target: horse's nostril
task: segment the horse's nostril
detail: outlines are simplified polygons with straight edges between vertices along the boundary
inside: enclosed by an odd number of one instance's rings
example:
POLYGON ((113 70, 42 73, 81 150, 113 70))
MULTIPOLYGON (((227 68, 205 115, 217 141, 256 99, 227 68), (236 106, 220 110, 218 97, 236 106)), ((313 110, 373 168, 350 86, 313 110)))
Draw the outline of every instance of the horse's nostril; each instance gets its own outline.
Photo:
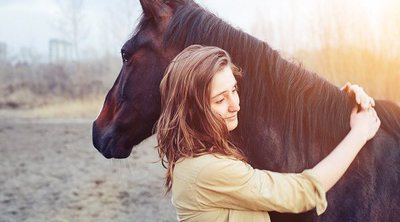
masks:
POLYGON ((105 158, 109 159, 114 157, 110 146, 109 143, 112 143, 112 136, 109 134, 104 134, 104 130, 99 129, 97 126, 96 121, 94 121, 92 125, 92 142, 94 146, 105 158))
POLYGON ((100 137, 96 126, 96 122, 94 121, 92 125, 92 142, 95 148, 101 152, 102 152, 101 148, 101 144, 100 140, 101 136, 100 137))

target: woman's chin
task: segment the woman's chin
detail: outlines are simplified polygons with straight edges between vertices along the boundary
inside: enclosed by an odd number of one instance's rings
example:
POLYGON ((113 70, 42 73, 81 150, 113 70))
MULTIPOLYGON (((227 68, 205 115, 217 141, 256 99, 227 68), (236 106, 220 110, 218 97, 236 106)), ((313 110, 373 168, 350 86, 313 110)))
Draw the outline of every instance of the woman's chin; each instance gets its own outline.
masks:
POLYGON ((232 131, 233 130, 237 127, 238 123, 237 119, 232 121, 227 122, 227 125, 228 131, 232 131))

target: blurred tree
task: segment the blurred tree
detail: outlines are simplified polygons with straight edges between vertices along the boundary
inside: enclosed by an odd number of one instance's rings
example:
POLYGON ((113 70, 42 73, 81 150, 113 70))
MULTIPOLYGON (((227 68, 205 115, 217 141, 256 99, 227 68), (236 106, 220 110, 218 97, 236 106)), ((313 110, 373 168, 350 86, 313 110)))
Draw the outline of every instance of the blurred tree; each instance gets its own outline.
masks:
POLYGON ((88 34, 88 27, 84 24, 85 19, 84 12, 84 0, 56 0, 58 6, 60 11, 60 17, 58 21, 56 21, 56 29, 61 33, 61 39, 68 41, 72 44, 73 52, 73 56, 75 60, 80 60, 80 44, 84 41, 88 34))
POLYGON ((104 35, 103 36, 103 41, 107 47, 106 51, 107 55, 109 53, 114 56, 119 56, 119 50, 125 42, 130 36, 133 32, 136 25, 138 21, 139 16, 142 10, 139 1, 135 0, 115 0, 107 7, 105 15, 103 19, 105 21, 103 22, 104 26, 102 27, 104 35))

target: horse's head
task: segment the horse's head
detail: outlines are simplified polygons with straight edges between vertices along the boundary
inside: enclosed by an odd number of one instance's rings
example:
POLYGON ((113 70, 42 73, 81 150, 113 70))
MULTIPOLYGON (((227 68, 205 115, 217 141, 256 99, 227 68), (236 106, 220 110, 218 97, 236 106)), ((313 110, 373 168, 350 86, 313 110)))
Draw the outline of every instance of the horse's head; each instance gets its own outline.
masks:
POLYGON ((180 4, 184 4, 187 1, 140 0, 140 1, 143 11, 142 19, 134 35, 122 46, 121 53, 123 64, 120 73, 113 86, 107 94, 103 107, 99 115, 93 124, 93 129, 92 133, 93 145, 107 158, 125 158, 129 156, 134 145, 138 144, 143 140, 151 135, 153 126, 160 114, 160 101, 159 86, 164 70, 171 59, 179 52, 171 47, 165 48, 163 42, 163 34, 175 10, 180 4))

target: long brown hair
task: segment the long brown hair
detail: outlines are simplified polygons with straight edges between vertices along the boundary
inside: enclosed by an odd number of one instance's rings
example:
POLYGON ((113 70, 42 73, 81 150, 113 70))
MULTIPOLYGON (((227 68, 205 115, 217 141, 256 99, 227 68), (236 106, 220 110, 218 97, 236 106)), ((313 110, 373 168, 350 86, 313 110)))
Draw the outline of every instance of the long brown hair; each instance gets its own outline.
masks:
POLYGON ((195 157, 207 154, 220 154, 233 157, 241 160, 246 161, 242 154, 228 139, 229 133, 225 121, 217 114, 211 110, 210 101, 210 83, 215 74, 227 66, 231 67, 234 75, 237 79, 241 76, 241 72, 231 61, 230 57, 227 52, 217 47, 194 45, 188 47, 175 57, 166 69, 165 73, 160 85, 161 99, 161 115, 156 125, 156 129, 158 144, 158 152, 163 165, 167 169, 165 186, 169 192, 172 185, 172 175, 175 164, 178 159, 185 157, 195 157))

